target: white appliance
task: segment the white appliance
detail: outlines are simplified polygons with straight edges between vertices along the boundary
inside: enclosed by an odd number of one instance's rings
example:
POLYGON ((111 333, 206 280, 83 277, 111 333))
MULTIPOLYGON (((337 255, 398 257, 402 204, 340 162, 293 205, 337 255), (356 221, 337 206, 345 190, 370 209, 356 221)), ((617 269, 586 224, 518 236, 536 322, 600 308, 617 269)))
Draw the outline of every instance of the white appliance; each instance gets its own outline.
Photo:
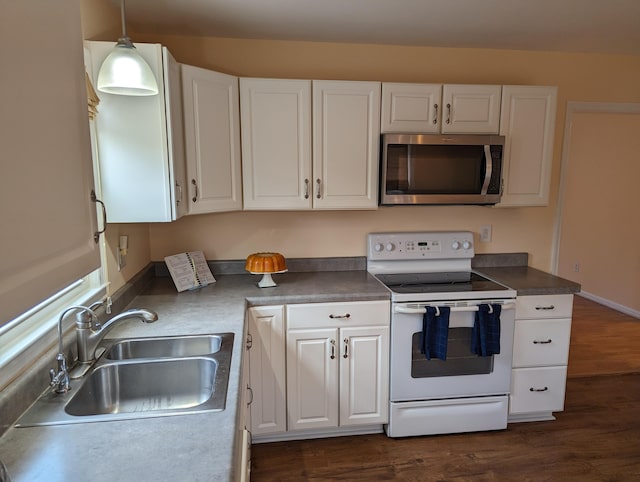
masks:
POLYGON ((472 272, 471 261, 474 256, 472 232, 413 232, 409 233, 369 233, 367 269, 391 291, 390 402, 390 416, 386 431, 388 436, 396 437, 504 429, 507 423, 515 318, 515 291, 472 272), (446 359, 428 358, 420 350, 425 310, 427 306, 450 308, 446 359), (480 305, 499 306, 500 352, 489 356, 479 356, 471 351, 471 337, 477 312, 480 305))

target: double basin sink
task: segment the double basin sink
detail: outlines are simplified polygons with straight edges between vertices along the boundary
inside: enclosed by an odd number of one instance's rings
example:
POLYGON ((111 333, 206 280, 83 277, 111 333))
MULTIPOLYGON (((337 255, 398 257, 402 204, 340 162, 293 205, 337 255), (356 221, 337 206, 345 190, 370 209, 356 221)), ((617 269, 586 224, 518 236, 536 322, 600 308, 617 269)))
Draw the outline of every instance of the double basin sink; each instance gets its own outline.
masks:
POLYGON ((48 389, 17 422, 18 427, 146 418, 224 410, 225 406, 233 342, 233 332, 207 335, 105 340, 100 344, 105 350, 85 376, 71 382, 71 391, 57 395, 48 389))

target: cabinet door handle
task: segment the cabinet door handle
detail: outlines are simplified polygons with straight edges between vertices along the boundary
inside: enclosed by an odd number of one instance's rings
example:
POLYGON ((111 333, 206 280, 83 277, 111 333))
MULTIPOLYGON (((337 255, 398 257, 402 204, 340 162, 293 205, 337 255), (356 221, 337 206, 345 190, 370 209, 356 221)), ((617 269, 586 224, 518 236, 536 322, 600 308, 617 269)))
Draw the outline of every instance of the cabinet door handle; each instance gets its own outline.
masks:
POLYGON ((434 104, 434 115, 433 124, 436 125, 438 121, 438 103, 434 104))
POLYGON ((191 183, 194 187, 194 195, 192 199, 192 202, 197 202, 198 194, 198 187, 197 182, 194 178, 193 180, 192 178, 191 183))
POLYGON ((530 387, 530 392, 544 392, 549 390, 550 389, 546 386, 543 388, 538 388, 530 387))
POLYGON ((533 344, 548 344, 552 343, 552 339, 548 339, 546 340, 535 340, 534 339, 533 344))
POLYGON ((182 202, 183 194, 182 186, 178 183, 175 184, 175 185, 177 193, 176 198, 176 204, 178 205, 182 202))
POLYGON ((318 177, 316 181, 317 189, 316 198, 319 199, 321 199, 321 179, 319 178, 318 177))
POLYGON ((448 102, 446 106, 447 108, 447 115, 446 124, 450 124, 451 120, 451 104, 449 103, 448 102))
POLYGON ((334 319, 349 319, 351 315, 349 314, 351 313, 346 313, 342 315, 337 315, 331 314, 330 313, 329 318, 334 319))
POLYGON ((330 340, 331 348, 331 353, 330 357, 332 360, 335 359, 335 340, 331 339, 333 340, 330 340))
POLYGON ((247 390, 249 391, 250 397, 249 401, 247 402, 247 406, 251 405, 253 402, 253 392, 251 387, 247 384, 247 390))
POLYGON ((252 336, 249 332, 249 334, 247 334, 246 345, 246 349, 251 349, 252 347, 252 336))
POLYGON ((309 198, 309 179, 305 178, 304 181, 305 185, 304 190, 304 198, 307 199, 309 198))
POLYGON ((343 357, 344 359, 348 358, 348 352, 349 340, 348 338, 344 338, 344 344, 345 344, 344 348, 344 352, 343 357))
POLYGON ((548 305, 546 306, 536 306, 535 310, 551 310, 555 309, 555 306, 553 305, 548 305))
POLYGON ((102 214, 102 229, 94 232, 94 240, 96 244, 99 242, 99 238, 101 234, 102 234, 106 231, 107 223, 107 216, 106 207, 103 201, 97 198, 95 191, 92 189, 90 193, 90 200, 95 203, 99 204, 101 206, 102 214))

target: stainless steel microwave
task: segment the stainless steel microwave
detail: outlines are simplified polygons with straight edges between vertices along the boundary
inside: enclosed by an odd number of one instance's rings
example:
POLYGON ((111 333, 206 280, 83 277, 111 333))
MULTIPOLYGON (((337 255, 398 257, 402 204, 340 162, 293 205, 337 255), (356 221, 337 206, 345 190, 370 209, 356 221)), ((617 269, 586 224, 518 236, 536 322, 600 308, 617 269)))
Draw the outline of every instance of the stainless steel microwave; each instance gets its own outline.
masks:
POLYGON ((410 134, 382 134, 381 145, 380 205, 464 204, 492 205, 500 201, 502 184, 502 168, 504 137, 495 135, 444 135, 410 134))

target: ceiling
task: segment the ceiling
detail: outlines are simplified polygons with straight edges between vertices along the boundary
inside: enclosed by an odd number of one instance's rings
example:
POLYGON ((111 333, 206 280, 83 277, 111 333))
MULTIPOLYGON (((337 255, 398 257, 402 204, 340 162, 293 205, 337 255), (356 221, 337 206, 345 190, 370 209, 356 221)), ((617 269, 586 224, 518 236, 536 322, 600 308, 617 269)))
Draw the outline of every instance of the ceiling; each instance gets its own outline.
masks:
MULTIPOLYGON (((168 34, 242 38, 451 47, 613 53, 640 55, 640 0, 129 0, 126 4, 127 23, 133 31, 148 33, 162 32, 168 34)), ((110 0, 119 9, 119 0, 110 0)))

